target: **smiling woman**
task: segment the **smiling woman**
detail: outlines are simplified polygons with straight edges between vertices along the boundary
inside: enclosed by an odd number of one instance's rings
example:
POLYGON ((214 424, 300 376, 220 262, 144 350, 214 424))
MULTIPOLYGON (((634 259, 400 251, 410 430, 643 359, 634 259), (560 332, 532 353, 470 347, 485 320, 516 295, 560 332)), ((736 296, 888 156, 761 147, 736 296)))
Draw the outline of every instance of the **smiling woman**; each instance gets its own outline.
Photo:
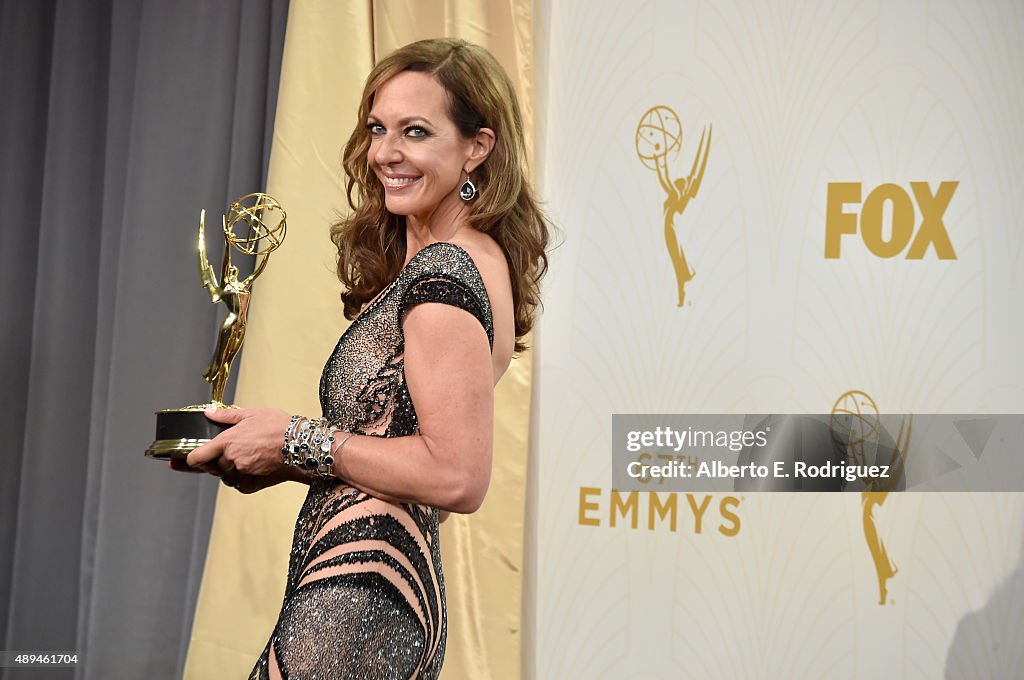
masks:
POLYGON ((352 214, 333 227, 346 315, 353 320, 325 365, 320 385, 321 419, 308 418, 273 409, 221 410, 207 416, 235 425, 189 456, 188 465, 220 476, 229 485, 250 493, 287 480, 311 486, 296 524, 284 604, 271 638, 251 678, 437 678, 443 661, 447 621, 438 531, 443 512, 474 512, 483 501, 490 480, 493 431, 493 389, 533 322, 540 279, 545 271, 548 224, 536 204, 526 178, 525 147, 519 108, 507 76, 487 51, 459 40, 425 40, 400 49, 380 62, 367 79, 356 128, 346 147, 344 163, 352 214))

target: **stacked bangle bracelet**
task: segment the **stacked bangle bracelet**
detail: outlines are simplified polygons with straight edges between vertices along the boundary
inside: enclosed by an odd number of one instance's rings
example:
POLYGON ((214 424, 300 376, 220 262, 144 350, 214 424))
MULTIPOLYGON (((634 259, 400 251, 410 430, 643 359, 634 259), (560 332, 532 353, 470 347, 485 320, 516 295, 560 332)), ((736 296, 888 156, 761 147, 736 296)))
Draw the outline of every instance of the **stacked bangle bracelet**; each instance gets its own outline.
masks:
MULTIPOLYGON (((341 430, 329 424, 325 418, 311 420, 297 415, 292 417, 284 432, 284 443, 282 449, 282 455, 286 464, 315 472, 323 477, 332 477, 334 458, 333 448, 336 436, 341 430)), ((338 453, 353 433, 348 433, 342 440, 338 448, 338 453)))

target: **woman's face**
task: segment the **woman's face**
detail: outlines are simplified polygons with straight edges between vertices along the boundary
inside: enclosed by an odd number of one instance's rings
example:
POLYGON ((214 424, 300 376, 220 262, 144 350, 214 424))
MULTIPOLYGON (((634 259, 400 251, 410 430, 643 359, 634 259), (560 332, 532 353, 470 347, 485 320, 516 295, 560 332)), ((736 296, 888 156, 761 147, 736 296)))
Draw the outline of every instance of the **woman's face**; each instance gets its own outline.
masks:
POLYGON ((465 179, 465 171, 475 169, 476 140, 463 138, 449 116, 447 94, 442 85, 432 76, 421 72, 405 71, 394 76, 377 89, 367 123, 371 138, 367 161, 385 190, 386 207, 389 212, 438 226, 437 221, 453 220, 460 207, 458 188, 465 179))

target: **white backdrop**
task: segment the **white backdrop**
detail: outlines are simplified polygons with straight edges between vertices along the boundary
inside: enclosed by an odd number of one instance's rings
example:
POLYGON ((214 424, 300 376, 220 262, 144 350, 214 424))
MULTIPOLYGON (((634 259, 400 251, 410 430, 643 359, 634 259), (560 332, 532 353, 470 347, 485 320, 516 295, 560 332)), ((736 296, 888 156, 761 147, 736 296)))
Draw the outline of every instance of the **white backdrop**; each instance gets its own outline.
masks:
MULTIPOLYGON (((538 346, 535 494, 530 508, 536 549, 529 576, 527 665, 536 678, 785 677, 1012 677, 1024 664, 1024 502, 1022 494, 893 494, 875 513, 878 531, 896 568, 884 605, 863 525, 860 495, 741 494, 677 498, 677 524, 652 516, 647 493, 635 497, 636 506, 616 507, 611 489, 611 415, 615 413, 828 413, 841 393, 855 389, 868 393, 883 412, 1024 413, 1022 262, 1024 198, 1024 45, 1024 7, 1018 2, 631 2, 562 0, 545 5, 539 30, 542 194, 565 233, 547 283, 538 346), (877 257, 857 233, 840 237, 840 258, 824 257, 828 186, 838 182, 860 182, 863 196, 890 182, 914 198, 910 182, 959 183, 940 218, 958 259, 940 259, 932 246, 918 259, 877 257), (681 149, 666 156, 672 179, 689 175, 703 127, 714 128, 700 190, 672 225, 692 272, 682 308, 664 234, 665 189, 637 155, 635 131, 643 113, 660 104, 676 112, 682 127, 681 149)), ((892 239, 892 206, 884 208, 882 239, 892 239)), ((848 202, 841 211, 856 216, 864 205, 848 202)), ((914 205, 913 230, 922 224, 921 208, 914 205)))

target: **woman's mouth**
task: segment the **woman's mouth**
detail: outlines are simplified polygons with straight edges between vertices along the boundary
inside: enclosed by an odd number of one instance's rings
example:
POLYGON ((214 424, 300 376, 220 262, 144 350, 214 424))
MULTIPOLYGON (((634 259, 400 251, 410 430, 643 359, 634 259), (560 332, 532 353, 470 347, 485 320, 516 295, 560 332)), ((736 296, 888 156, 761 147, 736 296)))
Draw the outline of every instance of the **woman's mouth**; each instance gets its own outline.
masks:
POLYGON ((421 177, 390 177, 384 176, 382 179, 385 189, 389 191, 398 191, 406 188, 418 181, 421 177))

